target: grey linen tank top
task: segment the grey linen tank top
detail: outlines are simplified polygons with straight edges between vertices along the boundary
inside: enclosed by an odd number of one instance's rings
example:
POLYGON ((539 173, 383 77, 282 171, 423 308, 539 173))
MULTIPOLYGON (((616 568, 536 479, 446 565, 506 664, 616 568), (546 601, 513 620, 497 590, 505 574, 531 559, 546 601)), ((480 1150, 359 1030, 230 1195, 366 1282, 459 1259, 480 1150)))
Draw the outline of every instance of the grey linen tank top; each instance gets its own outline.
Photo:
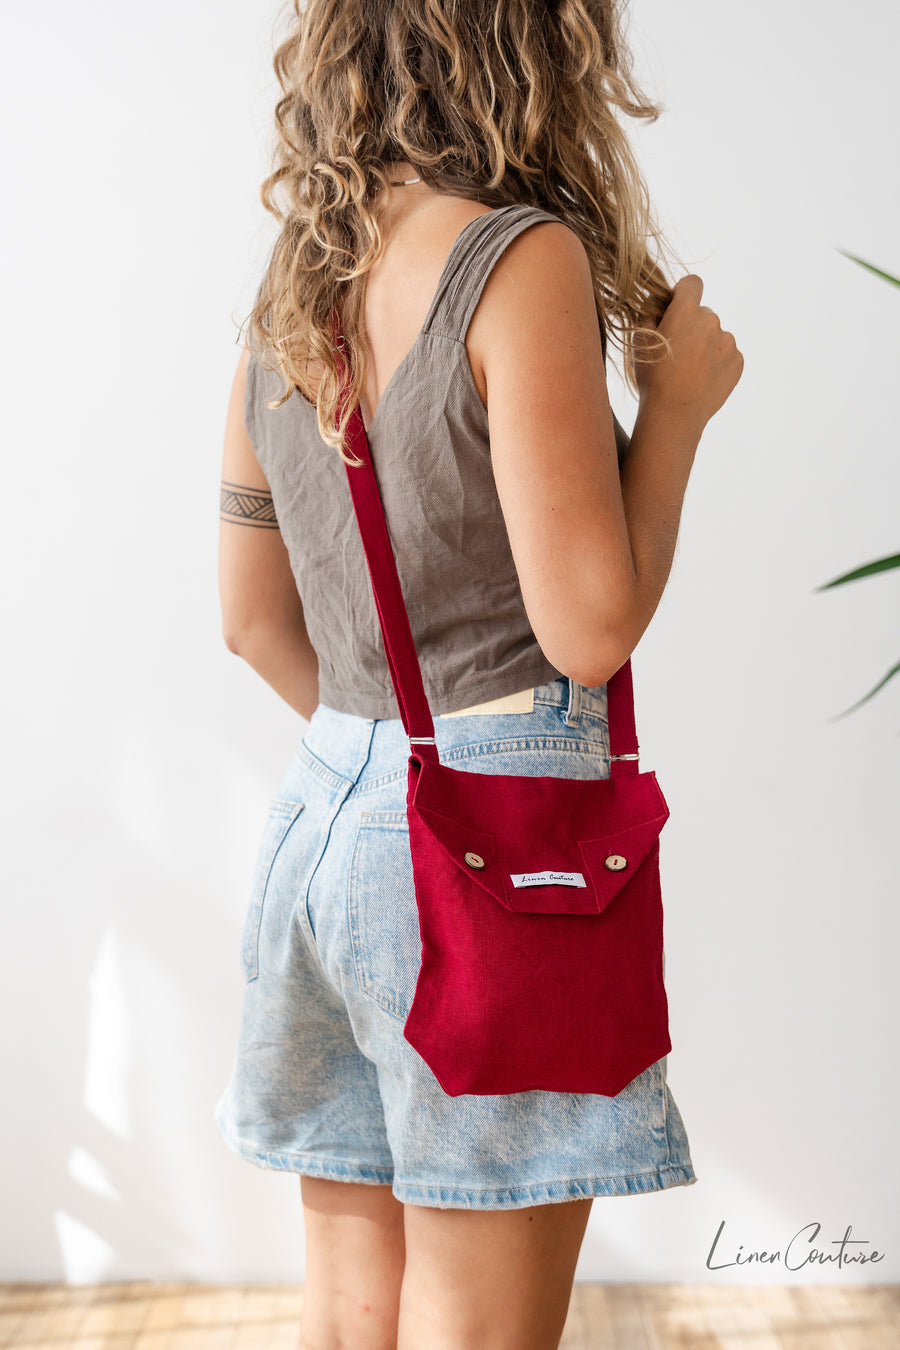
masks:
MULTIPOLYGON (((508 243, 533 223, 561 218, 531 205, 511 205, 474 217, 454 240, 422 329, 383 392, 367 434, 425 688, 433 715, 453 712, 557 679, 561 673, 543 655, 527 617, 491 467, 488 418, 473 379, 465 346, 467 328, 489 274, 508 243)), ((273 497, 273 505, 302 603, 308 634, 319 661, 319 701, 332 709, 374 719, 399 717, 343 461, 318 433, 315 408, 297 389, 279 409, 266 408, 282 387, 279 374, 265 370, 251 354, 246 377, 245 426, 273 497)), ((628 436, 614 418, 620 466, 628 445, 628 436)))

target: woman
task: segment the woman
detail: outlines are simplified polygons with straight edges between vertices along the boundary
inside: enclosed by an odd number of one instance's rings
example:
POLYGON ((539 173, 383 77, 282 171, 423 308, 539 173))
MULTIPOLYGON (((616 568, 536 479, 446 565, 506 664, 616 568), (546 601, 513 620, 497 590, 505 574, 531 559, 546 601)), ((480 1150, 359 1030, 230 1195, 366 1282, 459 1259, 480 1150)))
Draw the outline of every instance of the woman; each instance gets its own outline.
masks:
POLYGON ((686 1134, 660 1060, 614 1097, 546 1092, 448 1097, 402 1034, 417 973, 419 938, 405 818, 407 744, 387 668, 342 458, 331 313, 339 308, 353 382, 346 415, 360 402, 443 760, 480 772, 605 777, 610 773, 605 683, 637 647, 668 581, 685 490, 701 432, 738 382, 744 361, 689 274, 670 289, 646 242, 660 237, 617 115, 657 117, 633 82, 614 0, 309 0, 279 51, 278 159, 261 197, 283 226, 257 296, 229 404, 224 455, 220 571, 225 640, 310 724, 270 806, 241 948, 246 982, 238 1055, 215 1116, 229 1145, 256 1165, 300 1173, 307 1247, 302 1347, 548 1350, 559 1343, 592 1197, 643 1193, 695 1182, 686 1134), (630 442, 611 414, 604 373, 608 331, 616 336, 639 407, 630 442))

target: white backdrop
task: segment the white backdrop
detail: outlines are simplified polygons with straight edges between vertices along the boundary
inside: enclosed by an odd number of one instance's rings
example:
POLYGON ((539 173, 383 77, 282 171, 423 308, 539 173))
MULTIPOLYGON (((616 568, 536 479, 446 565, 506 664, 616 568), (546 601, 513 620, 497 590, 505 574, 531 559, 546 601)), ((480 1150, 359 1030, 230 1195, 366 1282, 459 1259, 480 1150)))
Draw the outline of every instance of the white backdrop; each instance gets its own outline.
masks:
MULTIPOLYGON (((136 6, 51 3, 8 11, 2 49, 5 480, 4 764, 3 1201, 0 1278, 92 1281, 131 1278, 301 1280, 303 1239, 298 1177, 257 1170, 227 1150, 211 1114, 231 1067, 242 991, 238 948, 254 855, 268 803, 306 725, 221 639, 216 570, 221 440, 237 342, 272 231, 258 198, 276 92, 270 63, 276 7, 223 0, 136 6)), ((745 355, 745 376, 698 449, 670 586, 633 660, 642 763, 656 770, 672 810, 662 850, 672 1036, 668 1078, 690 1134, 697 1186, 595 1203, 577 1278, 728 1282, 895 1281, 900 1273, 895 1067, 900 676, 852 715, 832 721, 900 658, 896 572, 815 594, 821 582, 900 548, 896 374, 900 292, 840 255, 839 247, 900 273, 894 89, 899 11, 885 0, 860 0, 851 11, 801 0, 726 7, 714 0, 633 0, 631 32, 641 78, 668 111, 632 134, 665 230, 745 355), (815 1222, 817 1249, 834 1254, 849 1225, 850 1251, 884 1255, 867 1265, 801 1264, 733 1263, 757 1249, 777 1251, 815 1222)), ((635 408, 615 380, 612 402, 628 428, 635 408)))

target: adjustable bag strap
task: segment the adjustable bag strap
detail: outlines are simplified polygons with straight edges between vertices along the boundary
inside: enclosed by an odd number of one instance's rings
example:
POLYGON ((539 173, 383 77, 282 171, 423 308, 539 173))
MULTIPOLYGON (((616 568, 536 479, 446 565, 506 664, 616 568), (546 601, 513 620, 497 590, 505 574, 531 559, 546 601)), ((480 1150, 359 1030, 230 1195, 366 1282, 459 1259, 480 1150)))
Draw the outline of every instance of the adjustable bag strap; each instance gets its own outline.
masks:
POLYGON ((630 657, 607 681, 607 705, 611 766, 611 777, 635 775, 639 772, 638 745, 635 726, 631 661, 630 657))
MULTIPOLYGON (((344 443, 360 466, 345 465, 352 499, 368 567, 388 665, 403 725, 412 746, 421 758, 439 762, 432 715, 425 690, 370 451, 360 410, 358 404, 348 420, 344 443)), ((634 719, 632 679, 630 657, 607 682, 607 698, 612 776, 638 774, 638 748, 634 719)), ((337 408, 338 421, 344 412, 350 379, 342 356, 343 336, 337 309, 333 309, 332 322, 339 369, 345 373, 337 408)))
MULTIPOLYGON (((363 462, 357 467, 345 464, 353 504, 359 527, 376 605, 385 653, 403 725, 411 744, 422 758, 440 762, 435 743, 434 725, 423 682, 376 477, 359 405, 349 417, 344 444, 353 457, 363 462)), ((346 371, 337 409, 338 420, 343 415, 350 380, 341 354, 337 362, 346 371)), ((336 308, 332 318, 338 354, 342 351, 344 341, 336 308)))

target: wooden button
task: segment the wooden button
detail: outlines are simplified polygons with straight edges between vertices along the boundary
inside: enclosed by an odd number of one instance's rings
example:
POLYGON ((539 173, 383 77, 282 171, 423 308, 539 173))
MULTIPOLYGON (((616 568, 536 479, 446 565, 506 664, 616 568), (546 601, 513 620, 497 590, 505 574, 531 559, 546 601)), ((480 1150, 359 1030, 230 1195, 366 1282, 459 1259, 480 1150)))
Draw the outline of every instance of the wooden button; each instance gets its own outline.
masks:
POLYGON ((485 865, 484 859, 476 853, 472 852, 467 852, 465 855, 465 860, 468 865, 475 869, 482 869, 485 865))
POLYGON ((621 855, 610 855, 605 861, 605 865, 609 870, 616 871, 623 870, 627 865, 627 859, 621 855))

